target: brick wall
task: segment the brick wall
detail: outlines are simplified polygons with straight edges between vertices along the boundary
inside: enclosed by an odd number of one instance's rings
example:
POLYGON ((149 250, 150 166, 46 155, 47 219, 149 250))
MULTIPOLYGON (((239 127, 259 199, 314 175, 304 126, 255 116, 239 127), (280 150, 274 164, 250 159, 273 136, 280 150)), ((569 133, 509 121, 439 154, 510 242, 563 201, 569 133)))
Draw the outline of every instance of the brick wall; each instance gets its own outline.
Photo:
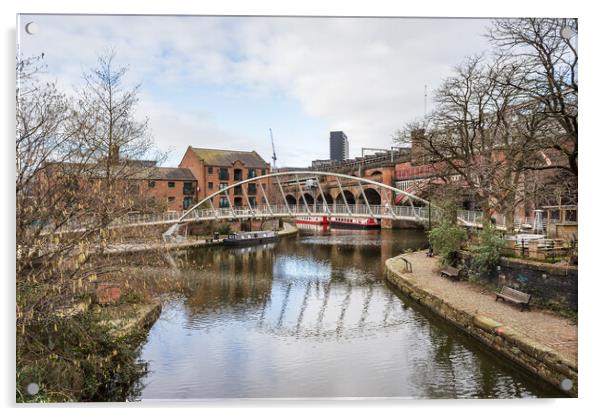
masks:
MULTIPOLYGON (((212 194, 220 189, 220 184, 223 183, 227 186, 233 185, 241 180, 245 180, 249 179, 249 168, 237 161, 230 166, 207 166, 201 161, 197 157, 192 148, 188 148, 179 166, 181 168, 186 168, 190 169, 197 180, 199 189, 198 196, 199 201, 212 194), (228 179, 224 180, 220 179, 219 173, 222 168, 228 169, 228 179), (242 175, 240 180, 234 180, 235 170, 240 170, 242 175), (208 173, 210 167, 212 172, 208 173)), ((258 182, 254 182, 256 190, 255 194, 249 193, 249 184, 244 184, 245 189, 250 197, 255 197, 257 206, 263 204, 263 195, 260 188, 260 182, 269 198, 271 181, 268 179, 258 182)), ((242 207, 248 206, 244 193, 235 194, 235 190, 231 188, 228 192, 229 197, 232 204, 238 201, 242 207)), ((267 175, 270 171, 269 166, 263 169, 261 168, 255 168, 255 176, 261 176, 264 169, 267 175)), ((219 207, 219 197, 213 201, 215 207, 219 207)))
POLYGON ((192 182, 192 187, 194 191, 196 191, 197 183, 196 181, 179 181, 160 180, 156 179, 154 180, 148 180, 140 181, 140 191, 142 195, 155 198, 159 201, 166 202, 168 211, 180 211, 185 210, 183 206, 185 197, 192 197, 192 204, 196 203, 196 193, 184 195, 184 182, 192 182), (169 187, 169 182, 173 182, 174 187, 169 187), (154 182, 154 187, 149 186, 151 182, 154 182), (170 196, 172 200, 170 202, 170 196))
MULTIPOLYGON (((479 276, 479 281, 485 284, 494 285, 499 288, 503 286, 509 286, 532 295, 532 303, 553 309, 562 308, 567 308, 573 311, 577 311, 578 305, 578 271, 576 266, 561 266, 553 264, 537 263, 520 259, 502 258, 499 268, 490 273, 479 276)), ((470 265, 470 257, 464 255, 465 266, 470 265)))

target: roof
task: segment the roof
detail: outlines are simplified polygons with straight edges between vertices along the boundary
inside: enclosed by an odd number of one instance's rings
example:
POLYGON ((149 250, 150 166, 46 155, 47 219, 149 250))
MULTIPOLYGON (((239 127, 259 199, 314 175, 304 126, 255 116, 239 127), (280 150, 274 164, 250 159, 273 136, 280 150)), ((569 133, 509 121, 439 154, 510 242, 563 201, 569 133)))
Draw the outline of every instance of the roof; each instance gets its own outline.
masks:
POLYGON ((196 179, 191 171, 187 168, 159 167, 153 167, 136 173, 136 177, 142 179, 164 180, 177 181, 196 181, 196 179))
MULTIPOLYGON (((145 180, 196 181, 196 179, 191 171, 187 168, 157 167, 149 163, 123 163, 111 165, 112 175, 118 178, 121 177, 125 179, 145 180)), ((84 174, 91 178, 103 178, 105 174, 105 166, 91 163, 87 164, 63 162, 54 162, 48 164, 48 168, 52 171, 58 173, 62 172, 68 174, 84 174)))
POLYGON ((207 165, 214 166, 229 166, 238 160, 243 163, 246 167, 253 168, 267 168, 268 166, 267 162, 255 151, 238 151, 201 148, 192 148, 197 157, 207 165))

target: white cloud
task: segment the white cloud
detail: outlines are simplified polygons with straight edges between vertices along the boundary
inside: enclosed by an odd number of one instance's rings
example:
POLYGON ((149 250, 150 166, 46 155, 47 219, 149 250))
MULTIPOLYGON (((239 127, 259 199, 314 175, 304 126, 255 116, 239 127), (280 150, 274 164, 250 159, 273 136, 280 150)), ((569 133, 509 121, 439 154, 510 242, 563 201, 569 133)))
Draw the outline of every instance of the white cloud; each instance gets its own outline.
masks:
MULTIPOLYGON (((182 89, 201 83, 241 91, 247 94, 268 94, 277 91, 298 101, 308 118, 316 118, 333 130, 343 129, 350 138, 351 155, 358 155, 361 147, 390 146, 392 132, 407 122, 422 116, 424 85, 435 88, 465 56, 480 52, 487 47, 483 34, 487 22, 483 20, 363 18, 235 18, 201 17, 51 16, 34 16, 40 27, 39 35, 22 35, 22 49, 27 55, 46 51, 49 68, 64 86, 79 83, 82 70, 93 65, 98 52, 109 46, 116 47, 121 61, 130 65, 129 80, 182 89)), ((160 145, 176 141, 180 152, 185 140, 215 137, 217 147, 265 147, 265 138, 242 137, 227 125, 219 125, 210 114, 197 114, 196 109, 176 108, 165 102, 157 102, 157 95, 145 94, 142 107, 151 118, 154 135, 160 145)), ((296 164, 309 163, 308 156, 291 155, 296 164)), ((329 131, 323 131, 318 138, 307 138, 308 143, 326 140, 329 131)), ((27 17, 22 20, 22 26, 34 17, 27 17)))
POLYGON ((167 164, 171 166, 178 165, 188 145, 199 146, 205 146, 210 143, 209 147, 225 149, 246 149, 249 144, 250 137, 233 134, 217 125, 213 120, 211 114, 197 111, 181 112, 168 105, 157 102, 147 96, 143 96, 137 111, 139 118, 148 117, 150 122, 150 128, 157 147, 168 154, 167 164))

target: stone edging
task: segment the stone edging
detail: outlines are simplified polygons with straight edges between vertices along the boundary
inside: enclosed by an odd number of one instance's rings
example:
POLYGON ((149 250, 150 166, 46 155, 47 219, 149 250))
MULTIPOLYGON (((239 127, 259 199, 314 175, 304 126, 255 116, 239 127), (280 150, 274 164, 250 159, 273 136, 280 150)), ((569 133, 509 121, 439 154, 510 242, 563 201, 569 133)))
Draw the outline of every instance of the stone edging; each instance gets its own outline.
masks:
POLYGON ((516 332, 511 328, 483 315, 476 315, 454 307, 441 298, 415 285, 415 275, 398 272, 392 264, 395 259, 402 255, 388 259, 385 263, 385 275, 388 281, 405 294, 419 303, 425 306, 469 335, 477 339, 486 345, 552 385, 559 387, 563 380, 568 379, 573 383, 572 387, 567 393, 572 397, 577 397, 578 393, 577 387, 578 371, 576 363, 570 362, 550 349, 531 340, 516 332))
POLYGON ((281 237, 285 237, 295 235, 298 233, 298 228, 287 223, 284 223, 289 225, 289 227, 285 227, 285 229, 278 231, 278 236, 281 237))

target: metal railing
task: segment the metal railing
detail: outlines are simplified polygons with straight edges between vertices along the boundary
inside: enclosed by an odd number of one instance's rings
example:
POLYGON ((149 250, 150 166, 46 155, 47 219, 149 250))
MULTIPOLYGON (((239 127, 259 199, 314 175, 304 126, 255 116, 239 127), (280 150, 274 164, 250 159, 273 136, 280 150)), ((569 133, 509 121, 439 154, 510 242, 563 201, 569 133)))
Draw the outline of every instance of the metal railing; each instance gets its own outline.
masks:
POLYGON ((411 262, 402 256, 399 256, 399 257, 404 263, 404 273, 413 273, 412 265, 411 262))
MULTIPOLYGON (((418 222, 427 222, 429 216, 428 207, 423 207, 400 205, 378 205, 350 204, 346 205, 341 203, 327 204, 314 203, 306 205, 261 205, 253 208, 245 207, 229 207, 202 209, 198 208, 190 215, 180 222, 194 222, 214 220, 225 220, 258 218, 313 217, 333 217, 364 218, 368 217, 377 219, 406 220, 418 222)), ((146 214, 130 214, 115 219, 111 222, 110 227, 122 227, 177 223, 183 214, 182 210, 169 212, 146 214)), ((482 226, 483 213, 479 211, 458 210, 458 224, 474 227, 482 226)), ((97 225, 93 220, 72 222, 60 228, 57 232, 65 232, 83 230, 97 225)), ((534 218, 515 218, 514 225, 515 230, 527 229, 534 226, 534 218)), ((491 217, 495 219, 496 226, 501 229, 506 229, 505 216, 495 214, 491 217)), ((431 218, 433 222, 437 221, 439 214, 438 210, 432 209, 431 218)), ((544 230, 547 225, 545 218, 543 222, 544 230)))

